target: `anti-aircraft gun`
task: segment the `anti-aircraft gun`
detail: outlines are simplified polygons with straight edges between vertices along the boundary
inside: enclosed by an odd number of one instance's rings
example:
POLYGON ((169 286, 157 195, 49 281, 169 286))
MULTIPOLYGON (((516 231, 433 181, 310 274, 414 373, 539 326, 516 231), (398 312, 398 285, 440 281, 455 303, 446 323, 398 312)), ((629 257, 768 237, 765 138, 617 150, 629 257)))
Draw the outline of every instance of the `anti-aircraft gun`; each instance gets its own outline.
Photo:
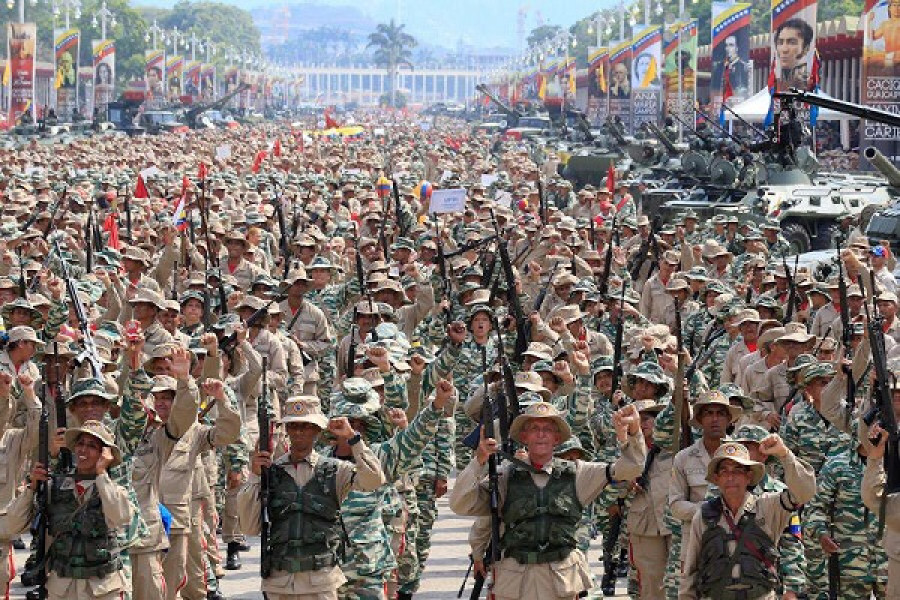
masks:
POLYGON ((517 126, 519 119, 523 116, 519 111, 508 106, 489 90, 485 84, 476 84, 476 90, 484 94, 489 100, 495 104, 498 108, 507 118, 507 128, 513 128, 517 126))
POLYGON ((212 110, 219 110, 227 104, 230 100, 250 87, 246 82, 243 82, 233 90, 216 101, 204 103, 200 103, 193 106, 184 113, 184 122, 192 129, 199 129, 203 127, 200 117, 203 113, 212 110))

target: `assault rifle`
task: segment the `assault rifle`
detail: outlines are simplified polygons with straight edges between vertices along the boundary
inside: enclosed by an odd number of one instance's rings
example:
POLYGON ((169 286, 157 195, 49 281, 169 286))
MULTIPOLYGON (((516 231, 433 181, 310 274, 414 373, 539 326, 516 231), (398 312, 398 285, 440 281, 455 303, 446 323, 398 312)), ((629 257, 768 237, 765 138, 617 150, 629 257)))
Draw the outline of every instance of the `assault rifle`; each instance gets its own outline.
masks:
MULTIPOLYGON (((37 502, 37 512, 34 535, 34 552, 36 569, 33 574, 33 580, 37 587, 35 591, 37 598, 44 599, 49 596, 46 588, 48 557, 47 539, 49 532, 51 493, 50 480, 38 482, 35 494, 37 502)), ((38 462, 50 472, 50 442, 48 401, 45 387, 39 422, 38 462)))
POLYGON ((613 359, 612 381, 610 395, 611 400, 618 388, 622 374, 622 368, 621 366, 623 351, 624 323, 625 319, 624 309, 625 303, 625 284, 623 281, 621 291, 618 321, 616 325, 613 359))
POLYGON ((680 430, 679 443, 679 449, 684 449, 690 446, 693 442, 690 424, 690 405, 684 393, 684 383, 690 381, 685 379, 686 371, 686 364, 682 333, 681 304, 675 301, 675 309, 677 356, 677 369, 672 396, 673 405, 675 409, 676 421, 679 425, 680 430))
MULTIPOLYGON (((612 265, 613 255, 613 240, 611 236, 607 243, 606 251, 604 259, 604 272, 598 286, 598 291, 601 297, 605 297, 608 291, 612 265)), ((611 226, 613 232, 616 228, 616 214, 612 217, 611 226)))
MULTIPOLYGON (((501 521, 500 516, 498 462, 497 456, 492 454, 488 460, 489 503, 491 523, 491 532, 489 545, 485 553, 484 562, 486 569, 489 565, 494 566, 500 561, 500 531, 501 521)), ((485 438, 494 438, 494 412, 486 378, 484 384, 484 400, 482 408, 482 426, 485 438)), ((479 598, 484 582, 484 577, 476 575, 470 600, 479 598)), ((482 362, 482 372, 487 373, 486 346, 481 346, 482 362)))
POLYGON ((782 255, 783 268, 785 269, 785 274, 788 280, 789 290, 789 295, 783 325, 791 322, 797 301, 797 289, 795 280, 795 276, 799 258, 799 254, 795 258, 794 274, 791 272, 786 261, 786 257, 782 255))
MULTIPOLYGON (((516 322, 517 335, 514 356, 519 362, 523 353, 527 350, 527 346, 530 339, 530 332, 526 327, 526 321, 515 286, 515 277, 507 246, 507 241, 502 238, 497 220, 492 209, 491 214, 498 243, 498 249, 503 275, 506 281, 507 299, 509 310, 516 322)), ((497 350, 502 353, 502 346, 497 350)))
POLYGON ((59 239, 55 239, 54 244, 59 261, 62 277, 65 283, 69 300, 74 309, 79 329, 81 333, 81 342, 84 349, 75 357, 74 362, 80 364, 86 361, 89 363, 94 379, 101 380, 103 367, 98 354, 90 324, 87 317, 87 313, 80 298, 68 265, 59 245, 59 239))
MULTIPOLYGON (((271 522, 269 513, 270 471, 269 467, 262 467, 260 475, 260 555, 260 574, 262 578, 267 578, 271 573, 269 539, 271 522)), ((268 357, 262 356, 262 392, 259 399, 257 416, 259 433, 258 446, 260 451, 272 452, 270 423, 268 409, 269 402, 267 377, 268 357)))
POLYGON ((287 228, 282 202, 283 193, 278 192, 279 189, 277 181, 274 176, 270 176, 270 180, 277 193, 272 200, 276 215, 280 233, 279 245, 281 250, 283 263, 283 280, 287 278, 292 258, 290 245, 291 233, 287 228))
MULTIPOLYGON (((842 236, 836 236, 838 272, 838 283, 840 307, 840 317, 842 330, 841 341, 845 358, 852 359, 853 355, 852 342, 852 325, 849 314, 848 293, 844 270, 841 255, 842 236)), ((846 398, 848 410, 846 416, 846 422, 848 426, 855 406, 856 384, 851 370, 847 377, 847 385, 846 398)))
MULTIPOLYGON (((876 294, 872 300, 872 311, 870 312, 868 302, 864 304, 873 364, 876 376, 873 386, 873 408, 863 416, 863 421, 868 425, 878 422, 888 438, 884 459, 884 469, 887 477, 880 508, 880 527, 884 526, 887 495, 900 491, 900 437, 892 400, 892 388, 895 378, 888 368, 884 334, 884 318, 877 310, 878 298, 876 294)), ((877 294, 877 290, 874 272, 869 272, 873 293, 877 294)), ((859 282, 861 290, 866 290, 860 274, 859 282)), ((872 443, 881 443, 879 439, 872 443)))

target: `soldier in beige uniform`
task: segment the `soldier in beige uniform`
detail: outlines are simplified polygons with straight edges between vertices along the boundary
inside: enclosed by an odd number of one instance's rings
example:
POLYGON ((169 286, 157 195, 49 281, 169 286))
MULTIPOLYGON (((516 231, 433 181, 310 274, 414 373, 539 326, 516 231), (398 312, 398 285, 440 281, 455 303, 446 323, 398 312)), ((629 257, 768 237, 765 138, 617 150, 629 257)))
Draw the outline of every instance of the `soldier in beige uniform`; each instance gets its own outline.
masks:
MULTIPOLYGON (((141 289, 128 301, 132 309, 133 318, 139 322, 144 339, 143 350, 146 356, 151 356, 156 347, 174 342, 174 338, 162 325, 158 320, 159 313, 166 309, 165 301, 160 294, 150 289, 141 289)), ((119 321, 124 325, 128 319, 119 321)))
POLYGON ((739 329, 741 337, 740 341, 735 341, 726 354, 725 363, 720 376, 720 383, 736 383, 740 375, 739 362, 744 356, 756 351, 758 335, 758 326, 761 320, 757 311, 753 309, 744 309, 739 312, 734 321, 733 325, 739 329))
MULTIPOLYGON (((618 480, 630 479, 639 476, 646 457, 646 448, 640 431, 639 416, 633 406, 627 406, 614 414, 613 419, 621 453, 620 458, 611 464, 580 461, 571 462, 553 458, 554 448, 571 436, 571 429, 556 408, 546 402, 535 402, 514 420, 510 428, 510 436, 528 447, 529 470, 506 462, 499 474, 498 490, 502 520, 514 521, 526 531, 543 531, 547 539, 541 540, 528 535, 514 534, 515 528, 508 524, 501 539, 503 556, 497 565, 493 593, 498 600, 530 600, 571 599, 592 585, 586 557, 576 546, 575 531, 582 514, 582 508, 595 499, 609 483, 609 475, 618 480), (557 517, 557 524, 568 523, 572 527, 548 532, 541 527, 547 496, 538 492, 507 495, 507 491, 513 484, 517 490, 553 487, 555 505, 566 513, 567 517, 557 517), (565 512, 564 503, 572 509, 565 512)), ((450 508, 459 515, 486 516, 491 514, 485 464, 499 448, 498 440, 482 437, 476 456, 458 477, 450 497, 450 508)))
POLYGON ((675 322, 675 307, 672 295, 668 293, 666 288, 672 275, 676 272, 680 264, 680 256, 675 251, 668 251, 663 254, 663 260, 659 262, 659 270, 655 273, 645 282, 641 291, 641 298, 638 308, 641 314, 654 323, 664 323, 674 330, 675 322))
POLYGON ((779 347, 779 351, 784 353, 785 361, 778 364, 767 371, 761 383, 750 391, 751 396, 771 407, 779 415, 789 399, 790 386, 787 380, 788 369, 792 367, 797 357, 805 352, 810 344, 815 340, 815 336, 809 335, 804 324, 793 322, 785 325, 785 333, 774 341, 774 345, 779 347))
POLYGON ((304 355, 304 384, 303 395, 317 396, 317 385, 320 379, 318 371, 318 360, 321 355, 333 349, 336 342, 335 335, 323 311, 303 298, 310 281, 303 267, 299 267, 288 276, 288 297, 280 305, 287 323, 286 328, 304 355))
MULTIPOLYGON (((339 504, 352 491, 372 491, 383 485, 385 480, 378 459, 350 426, 346 418, 327 419, 314 398, 308 397, 303 399, 292 399, 285 404, 281 421, 290 440, 290 450, 272 462, 270 451, 258 451, 254 453, 251 464, 251 475, 239 492, 238 505, 241 527, 246 535, 258 535, 260 531, 260 468, 279 468, 291 476, 299 491, 308 485, 323 468, 334 468, 334 482, 333 491, 339 504), (353 461, 334 460, 321 456, 313 447, 320 433, 326 429, 336 437, 348 439, 353 461)), ((331 565, 301 569, 291 572, 274 568, 270 576, 263 579, 262 590, 270 600, 337 600, 337 589, 347 580, 334 560, 331 565)), ((299 516, 288 512, 286 518, 308 519, 307 513, 298 509, 299 516)), ((341 526, 336 522, 331 525, 338 530, 341 526)), ((279 524, 273 521, 273 528, 279 524)), ((338 535, 337 530, 329 532, 338 535)))
POLYGON ((691 521, 684 551, 684 567, 678 596, 679 600, 693 600, 704 598, 744 597, 760 600, 775 600, 778 577, 774 564, 777 559, 777 543, 795 511, 804 503, 812 499, 816 490, 815 474, 810 466, 794 456, 777 434, 771 434, 759 443, 759 451, 765 455, 779 457, 784 468, 787 490, 756 495, 749 491, 761 480, 765 472, 765 465, 751 459, 746 447, 736 442, 725 442, 716 451, 706 470, 706 480, 720 488, 721 497, 704 502, 691 521), (741 542, 734 540, 735 531, 741 542))
POLYGON ((127 490, 113 481, 106 470, 121 463, 121 454, 110 431, 99 421, 87 421, 79 427, 67 429, 65 436, 66 446, 72 451, 75 461, 75 471, 50 474, 45 465, 35 464, 31 472, 31 485, 9 505, 0 522, 0 538, 8 539, 27 530, 35 516, 36 503, 34 491, 40 481, 45 481, 51 495, 49 520, 47 593, 49 600, 119 600, 131 591, 131 584, 119 555, 116 532, 125 529, 135 518, 136 508, 131 504, 127 490), (76 518, 93 522, 92 537, 72 526, 76 518))
POLYGON ((652 400, 641 400, 634 403, 641 416, 641 429, 649 451, 642 475, 631 485, 633 496, 626 515, 626 521, 630 544, 630 555, 635 566, 640 584, 640 599, 645 600, 664 599, 664 575, 671 542, 671 531, 664 521, 664 517, 672 469, 673 456, 669 449, 656 445, 653 438, 655 419, 664 406, 652 400))
POLYGON ((227 252, 227 256, 222 264, 223 274, 228 274, 234 277, 240 290, 248 290, 252 282, 258 276, 264 273, 262 269, 244 258, 244 254, 250 245, 245 236, 237 230, 231 230, 225 235, 224 242, 227 252))
MULTIPOLYGON (((891 599, 900 598, 900 493, 895 492, 885 496, 887 477, 884 464, 884 457, 888 440, 887 435, 876 423, 869 432, 874 436, 881 435, 880 442, 869 449, 861 487, 862 500, 867 508, 877 514, 885 514, 885 522, 883 543, 888 559, 888 582, 885 597, 891 599)), ((894 413, 898 412, 897 392, 894 391, 894 413)))

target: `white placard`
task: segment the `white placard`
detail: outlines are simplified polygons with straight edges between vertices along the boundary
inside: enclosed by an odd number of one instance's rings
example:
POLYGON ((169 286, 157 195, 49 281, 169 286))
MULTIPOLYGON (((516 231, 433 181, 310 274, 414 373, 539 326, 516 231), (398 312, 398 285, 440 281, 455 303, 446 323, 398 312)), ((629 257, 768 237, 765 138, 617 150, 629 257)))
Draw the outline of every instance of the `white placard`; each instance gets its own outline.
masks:
POLYGON ((480 184, 486 187, 490 187, 493 183, 499 179, 499 176, 496 174, 481 174, 480 184))
POLYGON ((372 133, 375 136, 384 136, 385 134, 385 129, 383 128, 373 128, 372 133))
POLYGON ((454 173, 452 171, 448 170, 444 170, 441 176, 440 181, 442 183, 449 179, 449 178, 453 177, 454 173))
POLYGON ((229 145, 216 146, 216 159, 227 159, 231 157, 231 146, 229 145))
POLYGON ((512 204, 512 194, 505 190, 499 190, 496 194, 494 200, 497 205, 503 207, 510 208, 512 204))
POLYGON ((145 182, 149 177, 156 175, 160 175, 164 173, 159 168, 154 165, 147 168, 141 171, 140 170, 140 175, 144 178, 145 182))
POLYGON ((466 191, 462 188, 458 189, 435 190, 432 194, 429 206, 429 212, 432 214, 457 213, 465 212, 466 191))

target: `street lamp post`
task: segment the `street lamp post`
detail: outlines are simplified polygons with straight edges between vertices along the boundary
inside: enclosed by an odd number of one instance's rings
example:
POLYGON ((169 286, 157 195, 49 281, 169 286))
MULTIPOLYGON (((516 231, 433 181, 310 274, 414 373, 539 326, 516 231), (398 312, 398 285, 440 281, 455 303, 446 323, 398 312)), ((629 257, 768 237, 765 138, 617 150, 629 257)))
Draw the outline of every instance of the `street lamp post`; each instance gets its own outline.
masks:
POLYGON ((154 19, 153 23, 148 29, 144 37, 145 43, 150 43, 152 39, 152 45, 153 49, 158 49, 158 42, 160 37, 164 37, 164 30, 158 26, 157 21, 154 19))
POLYGON ((61 10, 64 11, 64 24, 66 30, 70 29, 70 19, 73 15, 76 20, 80 18, 81 14, 81 0, 54 0, 53 5, 53 14, 54 20, 60 16, 61 10))
POLYGON ((109 10, 107 6, 106 0, 103 0, 99 9, 92 15, 92 26, 96 28, 98 24, 98 17, 101 30, 101 39, 107 39, 107 23, 111 27, 115 27, 117 23, 115 16, 112 11, 109 10))

